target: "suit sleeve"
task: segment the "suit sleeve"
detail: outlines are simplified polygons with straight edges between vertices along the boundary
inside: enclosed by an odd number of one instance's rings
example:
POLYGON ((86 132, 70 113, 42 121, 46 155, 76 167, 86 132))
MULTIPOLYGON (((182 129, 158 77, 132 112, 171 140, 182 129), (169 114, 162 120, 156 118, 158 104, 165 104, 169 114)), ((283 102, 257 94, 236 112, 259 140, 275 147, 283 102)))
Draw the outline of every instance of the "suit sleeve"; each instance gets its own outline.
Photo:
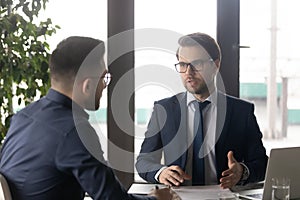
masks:
POLYGON ((142 144, 140 152, 137 158, 136 167, 137 170, 140 176, 145 180, 152 183, 156 183, 157 182, 154 178, 159 169, 163 167, 161 163, 162 153, 162 149, 163 147, 161 139, 161 133, 160 120, 159 116, 163 116, 160 105, 155 103, 153 111, 145 134, 145 138, 142 144))
POLYGON ((59 145, 56 155, 56 163, 57 167, 61 172, 76 178, 82 189, 90 195, 94 200, 124 199, 128 200, 149 199, 155 199, 154 197, 138 196, 128 194, 116 177, 106 161, 104 160, 103 155, 97 134, 89 124, 80 124, 65 136, 64 140, 59 145), (82 137, 81 133, 86 135, 82 137))
POLYGON ((249 168, 250 174, 249 178, 248 178, 247 182, 256 182, 264 180, 268 158, 266 155, 266 151, 263 145, 262 140, 262 134, 261 132, 255 116, 254 113, 254 106, 255 105, 251 104, 250 113, 249 111, 248 117, 246 129, 247 129, 246 140, 246 153, 244 158, 244 162, 247 166, 249 168))

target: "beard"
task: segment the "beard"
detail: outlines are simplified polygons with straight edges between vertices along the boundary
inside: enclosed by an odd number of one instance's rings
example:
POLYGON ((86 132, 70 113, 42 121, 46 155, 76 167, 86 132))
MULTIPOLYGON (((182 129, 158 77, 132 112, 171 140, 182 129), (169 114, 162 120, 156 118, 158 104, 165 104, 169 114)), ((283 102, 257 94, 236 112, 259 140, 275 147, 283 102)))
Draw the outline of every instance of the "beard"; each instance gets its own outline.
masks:
POLYGON ((193 94, 206 94, 208 91, 208 86, 206 85, 210 84, 202 77, 203 78, 193 78, 185 80, 183 78, 183 83, 186 90, 193 94))
POLYGON ((184 86, 188 92, 192 93, 193 94, 206 94, 208 92, 208 88, 206 84, 202 85, 197 86, 199 87, 194 88, 190 87, 186 84, 184 86))
POLYGON ((95 111, 99 109, 99 103, 95 102, 91 103, 89 103, 85 105, 85 109, 89 110, 90 111, 95 111))

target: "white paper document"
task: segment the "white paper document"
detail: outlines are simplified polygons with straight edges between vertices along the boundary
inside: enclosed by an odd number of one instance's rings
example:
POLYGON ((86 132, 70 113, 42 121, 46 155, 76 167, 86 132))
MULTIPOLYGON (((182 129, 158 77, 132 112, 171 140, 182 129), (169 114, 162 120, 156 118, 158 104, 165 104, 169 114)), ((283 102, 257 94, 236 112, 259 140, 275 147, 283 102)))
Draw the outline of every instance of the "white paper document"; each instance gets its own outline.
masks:
MULTIPOLYGON (((223 189, 218 185, 211 185, 209 186, 185 186, 175 187, 171 188, 183 199, 181 200, 200 200, 198 199, 205 200, 209 200, 228 199, 232 199, 232 198, 234 194, 228 189, 223 189)), ((130 188, 128 192, 128 193, 143 194, 148 194, 151 190, 151 189, 155 188, 156 184, 133 184, 130 188)), ((160 189, 166 186, 161 185, 158 185, 160 189)))
POLYGON ((157 186, 160 188, 165 187, 165 186, 159 184, 155 184, 139 183, 136 183, 132 184, 128 191, 128 193, 135 194, 146 194, 151 193, 149 192, 157 186))

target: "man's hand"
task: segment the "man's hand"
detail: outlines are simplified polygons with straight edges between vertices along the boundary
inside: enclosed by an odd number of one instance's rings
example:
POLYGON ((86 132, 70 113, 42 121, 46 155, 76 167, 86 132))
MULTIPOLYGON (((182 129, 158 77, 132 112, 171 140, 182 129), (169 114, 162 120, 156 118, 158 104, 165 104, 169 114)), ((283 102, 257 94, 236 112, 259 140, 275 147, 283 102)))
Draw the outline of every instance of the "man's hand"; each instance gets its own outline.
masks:
POLYGON ((186 180, 190 180, 191 178, 191 176, 187 174, 178 166, 172 166, 168 167, 161 172, 158 178, 159 182, 166 185, 171 186, 178 186, 186 180))
POLYGON ((236 160, 233 155, 233 151, 229 151, 227 155, 228 159, 228 170, 223 171, 222 174, 223 177, 220 180, 221 184, 220 185, 223 189, 228 188, 230 188, 236 185, 240 180, 242 176, 243 170, 243 169, 242 165, 238 162, 236 160))
POLYGON ((162 189, 154 189, 148 194, 151 196, 153 196, 157 198, 157 200, 181 200, 181 199, 176 192, 169 188, 164 188, 162 189))

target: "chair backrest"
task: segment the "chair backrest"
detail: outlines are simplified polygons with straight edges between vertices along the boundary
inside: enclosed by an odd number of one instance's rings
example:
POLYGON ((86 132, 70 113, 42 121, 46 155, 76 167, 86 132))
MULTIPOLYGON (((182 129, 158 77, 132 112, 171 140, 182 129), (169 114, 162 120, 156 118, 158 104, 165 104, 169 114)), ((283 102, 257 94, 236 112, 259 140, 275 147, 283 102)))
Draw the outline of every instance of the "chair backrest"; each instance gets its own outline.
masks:
POLYGON ((0 175, 0 200, 12 200, 11 194, 10 191, 9 186, 5 178, 1 173, 0 175))

